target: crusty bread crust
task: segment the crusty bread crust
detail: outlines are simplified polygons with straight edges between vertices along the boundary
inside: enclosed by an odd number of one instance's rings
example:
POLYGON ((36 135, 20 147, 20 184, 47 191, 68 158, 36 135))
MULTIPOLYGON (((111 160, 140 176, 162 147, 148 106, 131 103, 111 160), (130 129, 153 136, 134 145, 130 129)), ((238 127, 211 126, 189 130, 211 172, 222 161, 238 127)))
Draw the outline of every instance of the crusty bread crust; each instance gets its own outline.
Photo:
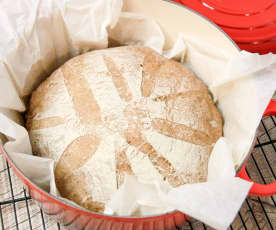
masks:
POLYGON ((209 94, 206 86, 180 63, 165 58, 149 48, 136 46, 127 46, 90 52, 70 60, 57 70, 48 78, 33 92, 27 117, 27 128, 30 134, 34 154, 54 159, 56 163, 55 171, 56 183, 61 195, 88 209, 96 211, 103 211, 104 205, 123 182, 126 174, 135 175, 142 181, 161 180, 173 187, 189 183, 200 182, 206 180, 209 156, 214 144, 222 134, 222 119, 209 94))

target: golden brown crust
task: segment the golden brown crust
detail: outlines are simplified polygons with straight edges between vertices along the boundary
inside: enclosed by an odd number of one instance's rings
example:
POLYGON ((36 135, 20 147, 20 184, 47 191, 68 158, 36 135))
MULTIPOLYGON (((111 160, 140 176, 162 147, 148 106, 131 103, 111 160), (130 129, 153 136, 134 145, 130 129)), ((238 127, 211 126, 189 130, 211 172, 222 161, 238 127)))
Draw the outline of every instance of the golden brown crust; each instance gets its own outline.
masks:
POLYGON ((196 112, 198 109, 202 114, 201 119, 202 125, 202 129, 195 129, 188 126, 163 119, 152 119, 152 124, 156 131, 168 136, 171 137, 198 145, 210 145, 215 142, 222 134, 222 126, 213 127, 209 122, 214 121, 218 124, 222 123, 221 117, 217 109, 209 96, 203 91, 190 91, 186 93, 172 94, 156 98, 155 101, 164 101, 170 110, 170 101, 184 100, 186 98, 193 99, 189 109, 197 115, 196 112))
POLYGON ((114 84, 121 98, 127 102, 131 101, 132 99, 132 95, 126 81, 119 70, 117 69, 116 65, 112 59, 113 58, 108 57, 104 55, 104 60, 107 67, 110 73, 114 84))
POLYGON ((101 202, 93 201, 92 195, 88 193, 86 189, 85 188, 87 184, 87 180, 86 175, 82 173, 79 171, 72 173, 65 178, 67 179, 62 180, 61 179, 56 179, 56 183, 58 188, 60 188, 60 194, 64 197, 68 199, 73 201, 79 205, 90 210, 97 212, 103 212, 104 210, 104 204, 101 202))
POLYGON ((101 123, 100 110, 99 106, 96 101, 92 92, 89 88, 88 83, 85 78, 82 74, 85 67, 82 62, 83 62, 84 55, 82 55, 77 58, 72 59, 67 63, 60 68, 62 72, 64 77, 64 81, 69 94, 71 96, 75 109, 79 116, 80 120, 83 125, 91 125, 93 126, 101 123))
POLYGON ((118 149, 115 153, 116 165, 116 173, 117 179, 116 177, 117 183, 117 188, 118 188, 123 184, 126 173, 128 175, 134 175, 134 174, 131 167, 129 160, 127 158, 125 150, 123 148, 122 150, 118 149))
POLYGON ((34 120, 30 123, 28 125, 28 129, 31 130, 35 130, 47 128, 54 127, 58 125, 60 125, 64 123, 64 119, 59 117, 49 117, 51 118, 46 118, 38 120, 34 120))
POLYGON ((86 163, 93 155, 97 149, 98 146, 100 142, 99 138, 93 135, 89 135, 85 136, 82 136, 76 139, 65 149, 56 165, 55 170, 55 175, 58 180, 67 180, 66 176, 70 175, 72 172, 78 169, 86 163))
POLYGON ((39 113, 41 113, 48 109, 50 105, 51 100, 50 95, 55 93, 61 87, 63 79, 56 73, 59 71, 55 71, 54 73, 39 85, 39 86, 32 94, 31 101, 30 99, 29 109, 26 118, 26 125, 28 130, 30 130, 33 122, 34 122, 33 118, 39 113))
MULTIPOLYGON (((128 120, 130 125, 129 126, 125 133, 125 138, 128 144, 135 147, 149 157, 153 165, 156 169, 162 176, 164 179, 168 179, 168 181, 171 185, 175 187, 184 183, 182 179, 176 175, 176 171, 170 162, 165 158, 158 153, 151 144, 149 144, 143 135, 142 136, 140 125, 138 124, 134 121, 134 117, 137 116, 139 117, 139 112, 141 113, 141 111, 137 110, 136 109, 136 114, 132 113, 132 109, 128 111, 128 107, 125 111, 125 115, 128 120)), ((142 117, 143 117, 143 113, 142 116, 140 115, 142 117)))
MULTIPOLYGON (((90 53, 73 58, 56 71, 37 88, 32 95, 27 116, 27 129, 32 132, 48 129, 71 122, 69 118, 60 116, 41 117, 50 107, 55 105, 55 97, 62 87, 68 94, 75 114, 77 114, 79 129, 84 130, 84 134, 76 138, 59 153, 58 161, 55 168, 56 183, 61 195, 76 202, 80 205, 94 211, 103 211, 104 203, 98 202, 87 188, 89 177, 81 169, 88 161, 92 159, 99 147, 103 134, 99 135, 96 130, 103 127, 124 139, 128 147, 135 148, 147 157, 158 173, 174 187, 190 182, 200 182, 205 180, 207 175, 207 164, 213 145, 222 134, 222 119, 209 94, 206 86, 181 64, 163 57, 149 48, 143 47, 128 46, 94 52, 98 55, 90 53), (204 152, 200 153, 199 167, 195 175, 189 172, 184 173, 180 171, 161 153, 152 145, 143 133, 145 120, 150 121, 150 129, 166 137, 204 147, 204 152), (87 79, 102 75, 109 76, 120 99, 125 105, 121 113, 127 123, 127 128, 121 127, 121 131, 114 131, 102 117, 101 106, 87 79), (138 100, 133 93, 123 73, 123 69, 118 67, 116 57, 118 53, 122 55, 131 55, 141 61, 139 66, 142 70, 140 90, 142 97, 138 100), (166 107, 161 117, 154 117, 151 113, 151 104, 158 105, 162 104, 166 107), (98 73, 92 63, 100 55, 107 70, 98 73)), ((122 185, 126 174, 135 175, 131 160, 127 155, 125 146, 117 146, 114 152, 115 165, 117 188, 122 185)), ((39 139, 43 142, 47 141, 48 136, 40 134, 39 139)), ((37 141, 32 143, 37 150, 41 149, 37 141)), ((52 154, 46 152, 42 154, 38 150, 37 155, 47 156, 52 154)), ((137 77, 137 73, 133 71, 133 77, 137 77)), ((113 117, 111 122, 116 121, 117 117, 113 117)))

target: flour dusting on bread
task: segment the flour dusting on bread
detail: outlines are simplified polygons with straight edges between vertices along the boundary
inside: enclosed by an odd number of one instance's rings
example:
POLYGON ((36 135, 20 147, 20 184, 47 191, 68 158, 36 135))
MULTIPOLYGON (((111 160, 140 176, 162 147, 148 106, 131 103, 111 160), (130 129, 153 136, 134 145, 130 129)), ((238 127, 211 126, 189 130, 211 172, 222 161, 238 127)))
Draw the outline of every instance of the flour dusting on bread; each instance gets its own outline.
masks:
POLYGON ((81 55, 70 60, 57 70, 36 89, 32 95, 27 116, 27 127, 29 131, 33 150, 36 155, 54 159, 56 163, 55 172, 57 186, 62 196, 72 200, 84 207, 96 211, 103 211, 105 203, 109 200, 114 192, 122 185, 127 174, 136 176, 142 182, 162 181, 172 187, 185 184, 206 181, 208 160, 214 144, 222 134, 222 119, 209 94, 206 86, 181 64, 175 61, 167 59, 149 48, 136 46, 126 46, 94 51, 81 55))

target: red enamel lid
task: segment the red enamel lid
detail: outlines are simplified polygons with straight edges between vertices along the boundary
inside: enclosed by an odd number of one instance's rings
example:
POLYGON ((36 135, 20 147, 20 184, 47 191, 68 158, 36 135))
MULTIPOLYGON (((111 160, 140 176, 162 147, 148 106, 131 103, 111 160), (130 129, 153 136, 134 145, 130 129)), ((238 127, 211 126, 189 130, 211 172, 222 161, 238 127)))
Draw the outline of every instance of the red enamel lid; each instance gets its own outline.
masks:
POLYGON ((257 52, 262 54, 270 52, 276 53, 276 0, 203 0, 174 0, 190 8, 191 8, 205 16, 214 22, 224 30, 237 44, 240 48, 252 52, 257 52))

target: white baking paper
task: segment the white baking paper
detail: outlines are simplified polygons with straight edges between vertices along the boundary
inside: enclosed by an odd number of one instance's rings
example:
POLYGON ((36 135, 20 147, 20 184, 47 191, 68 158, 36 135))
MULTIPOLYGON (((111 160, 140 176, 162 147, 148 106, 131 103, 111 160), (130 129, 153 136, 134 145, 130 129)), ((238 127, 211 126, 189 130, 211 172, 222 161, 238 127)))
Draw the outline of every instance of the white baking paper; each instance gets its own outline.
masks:
POLYGON ((106 213, 117 215, 135 215, 139 216, 157 214, 177 209, 217 229, 226 229, 234 219, 252 184, 235 177, 235 171, 249 151, 258 125, 265 109, 276 87, 276 56, 271 54, 261 56, 244 52, 235 56, 208 44, 199 38, 187 37, 183 34, 179 34, 179 38, 173 47, 169 50, 162 50, 166 39, 159 26, 155 21, 133 13, 121 12, 122 0, 15 0, 11 5, 9 0, 2 0, 0 4, 0 31, 6 36, 0 36, 0 132, 6 136, 2 140, 6 150, 17 165, 23 170, 26 175, 43 188, 57 195, 53 172, 54 164, 52 160, 31 156, 31 148, 26 129, 22 125, 19 112, 25 111, 26 107, 24 103, 34 88, 57 67, 72 57, 90 50, 107 48, 109 39, 124 44, 136 44, 149 46, 168 57, 177 59, 193 71, 206 83, 213 95, 224 119, 224 137, 219 139, 214 148, 209 161, 208 176, 208 181, 204 183, 188 184, 170 190, 165 185, 154 182, 150 184, 142 184, 134 177, 129 176, 121 187, 106 206, 106 213))

